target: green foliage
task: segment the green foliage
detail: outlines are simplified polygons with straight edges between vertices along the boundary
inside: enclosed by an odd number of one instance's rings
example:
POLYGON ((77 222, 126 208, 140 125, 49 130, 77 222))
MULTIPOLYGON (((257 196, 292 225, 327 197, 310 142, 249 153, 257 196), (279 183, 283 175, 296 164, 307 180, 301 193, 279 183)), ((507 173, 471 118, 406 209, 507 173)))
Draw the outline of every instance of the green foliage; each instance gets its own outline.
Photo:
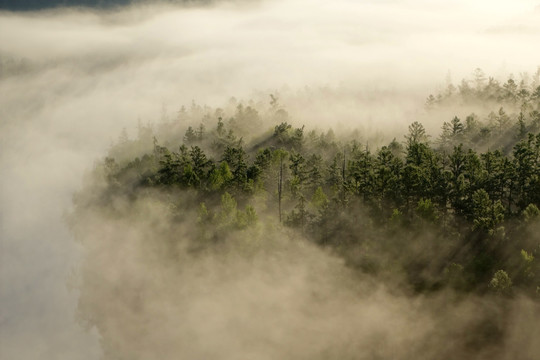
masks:
POLYGON ((409 126, 409 131, 408 135, 405 136, 407 143, 408 147, 414 144, 425 143, 428 141, 428 136, 423 125, 416 121, 409 126))
POLYGON ((236 220, 237 204, 236 200, 226 191, 221 197, 221 206, 220 211, 218 215, 218 221, 223 225, 230 225, 236 220))
POLYGON ((509 295, 512 290, 512 281, 508 275, 504 270, 499 270, 495 272, 493 277, 489 283, 489 288, 496 293, 500 295, 509 295))
POLYGON ((430 199, 420 199, 417 206, 416 211, 420 218, 430 223, 434 223, 438 220, 439 216, 438 217, 437 212, 433 204, 430 199))
POLYGON ((535 277, 535 274, 533 270, 534 262, 535 258, 532 253, 527 252, 527 251, 522 249, 520 252, 521 258, 521 275, 525 280, 529 280, 535 277))
POLYGON ((246 219, 247 226, 252 226, 256 224, 258 220, 258 217, 253 206, 249 205, 247 205, 245 209, 246 219))
POLYGON ((198 137, 194 129, 190 126, 189 126, 185 133, 184 138, 184 142, 188 144, 192 144, 196 142, 198 139, 198 137))
MULTIPOLYGON (((510 288, 536 291, 540 250, 535 242, 536 223, 540 215, 540 102, 540 89, 526 89, 514 82, 499 83, 476 72, 474 80, 464 82, 457 88, 450 85, 444 93, 428 97, 431 110, 450 101, 494 104, 487 119, 472 113, 463 121, 456 115, 443 124, 441 133, 431 145, 425 127, 417 121, 410 125, 403 144, 395 139, 386 145, 374 149, 361 145, 358 138, 339 139, 331 129, 325 132, 309 131, 291 126, 286 116, 278 116, 277 98, 272 98, 271 120, 276 121, 267 133, 258 132, 265 113, 252 106, 235 104, 234 116, 226 120, 222 109, 215 110, 217 124, 212 131, 206 131, 205 124, 211 123, 212 115, 205 114, 201 124, 178 130, 161 145, 151 127, 140 127, 139 140, 130 140, 124 134, 110 154, 125 154, 117 158, 109 156, 96 169, 103 181, 103 187, 94 198, 98 204, 106 204, 119 194, 132 201, 142 194, 161 194, 170 199, 189 198, 193 208, 183 209, 181 203, 171 204, 179 219, 192 216, 197 225, 199 239, 224 239, 232 232, 245 230, 258 224, 258 214, 300 231, 313 242, 331 246, 350 263, 363 269, 362 260, 370 256, 370 269, 383 269, 388 263, 410 269, 417 290, 447 285, 459 291, 488 287, 499 293, 508 293, 510 288), (412 244, 436 253, 429 259, 415 259, 414 271, 397 254, 412 244), (146 149, 135 157, 124 155, 137 148, 146 149), (253 140, 244 141, 244 136, 255 131, 253 140), (430 228, 429 240, 418 240, 430 228)), ((202 108, 196 106, 194 111, 202 114, 202 108)), ((192 116, 184 110, 182 117, 192 116)))
POLYGON ((209 185, 210 189, 215 191, 223 188, 229 184, 233 180, 233 175, 230 170, 229 165, 225 162, 220 162, 219 168, 215 168, 210 172, 209 177, 209 185))
POLYGON ((540 215, 540 210, 537 206, 533 204, 529 204, 522 212, 523 216, 525 222, 528 223, 532 222, 538 219, 540 215))
POLYGON ((236 220, 235 225, 237 229, 245 229, 251 226, 254 226, 257 222, 258 218, 254 208, 252 206, 248 205, 247 205, 245 209, 245 211, 237 211, 236 214, 236 220))
POLYGON ((494 202, 489 198, 488 194, 484 189, 480 189, 475 191, 472 197, 473 205, 473 230, 481 230, 493 235, 497 229, 497 226, 504 220, 504 208, 499 200, 494 202))
POLYGON ((398 209, 393 209, 391 215, 389 219, 389 226, 393 231, 400 230, 403 225, 404 220, 403 217, 403 213, 398 209))
POLYGON ((323 210, 327 207, 328 203, 328 199, 321 186, 319 186, 315 191, 311 199, 311 202, 315 208, 319 210, 323 210))
POLYGON ((224 152, 222 161, 229 166, 232 176, 231 180, 235 183, 238 188, 242 188, 247 180, 247 171, 246 154, 244 150, 241 146, 235 147, 227 146, 224 152))
POLYGON ((463 142, 463 137, 465 130, 465 126, 457 116, 452 119, 452 122, 444 122, 442 127, 442 131, 438 141, 442 149, 448 149, 453 146, 455 146, 463 142))
POLYGON ((250 205, 246 205, 245 211, 237 210, 237 201, 232 195, 227 192, 225 192, 221 197, 220 209, 217 216, 218 227, 225 230, 230 230, 234 229, 241 230, 256 224, 258 219, 255 209, 250 205))
POLYGON ((198 211, 197 222, 198 224, 203 225, 207 224, 211 219, 211 218, 204 202, 200 203, 198 211))

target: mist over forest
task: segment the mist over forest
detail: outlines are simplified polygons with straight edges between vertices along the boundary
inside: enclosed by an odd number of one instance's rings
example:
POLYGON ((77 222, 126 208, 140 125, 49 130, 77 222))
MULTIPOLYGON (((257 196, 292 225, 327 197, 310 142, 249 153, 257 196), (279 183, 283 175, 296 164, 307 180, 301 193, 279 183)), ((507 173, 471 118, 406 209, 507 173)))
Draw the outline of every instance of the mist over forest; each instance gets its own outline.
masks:
POLYGON ((510 2, 422 1, 110 1, 0 1, 0 129, 1 157, 0 358, 4 359, 442 359, 537 359, 540 353, 540 63, 540 3, 533 1, 510 2))

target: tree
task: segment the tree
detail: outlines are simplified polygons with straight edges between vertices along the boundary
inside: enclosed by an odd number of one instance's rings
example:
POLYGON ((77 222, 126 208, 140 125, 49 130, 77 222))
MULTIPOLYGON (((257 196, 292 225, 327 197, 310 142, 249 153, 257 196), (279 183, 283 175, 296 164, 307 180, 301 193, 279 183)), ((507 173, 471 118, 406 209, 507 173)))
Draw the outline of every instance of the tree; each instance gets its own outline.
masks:
MULTIPOLYGON (((353 156, 353 158, 349 163, 348 169, 354 185, 354 191, 357 195, 361 195, 364 202, 368 201, 372 196, 374 192, 376 183, 375 178, 375 169, 373 157, 367 148, 365 151, 356 151, 353 156)), ((343 181, 341 174, 341 171, 338 171, 338 181, 343 181)))
POLYGON ((316 209, 320 210, 324 210, 328 204, 328 199, 321 186, 319 186, 315 191, 311 199, 311 203, 316 209))
POLYGON ((513 155, 515 163, 516 175, 516 179, 518 187, 518 205, 522 208, 533 202, 534 195, 532 191, 531 191, 536 179, 535 174, 538 167, 538 163, 540 152, 534 135, 529 134, 528 140, 520 142, 514 146, 513 155))
POLYGON ((201 123, 198 128, 196 132, 196 138, 200 143, 203 139, 205 134, 205 127, 203 123, 201 123))
POLYGON ((158 183, 165 185, 171 185, 179 182, 181 174, 180 171, 182 165, 178 156, 178 154, 172 153, 165 147, 161 147, 157 152, 160 159, 158 164, 160 165, 157 176, 158 183))
POLYGON ((374 169, 375 180, 374 185, 375 194, 378 194, 379 202, 379 207, 382 208, 385 203, 393 199, 394 204, 399 203, 400 193, 400 179, 402 163, 400 159, 396 157, 389 147, 383 146, 378 152, 375 162, 374 169))
POLYGON ((431 109, 436 105, 437 101, 437 100, 431 93, 426 100, 425 105, 426 109, 430 110, 431 109))
POLYGON ((409 130, 408 135, 405 136, 407 145, 408 146, 419 143, 427 143, 428 139, 425 129, 423 125, 416 121, 409 125, 408 130, 409 130))
POLYGON ((306 208, 305 199, 304 195, 300 195, 298 202, 295 207, 287 217, 286 223, 290 226, 299 228, 303 233, 310 217, 311 217, 309 213, 306 208))
POLYGON ((476 68, 473 73, 474 79, 475 88, 477 92, 481 92, 484 87, 486 82, 486 78, 485 74, 480 68, 476 68))
POLYGON ((222 117, 219 117, 216 129, 217 134, 220 138, 224 137, 226 133, 225 126, 223 122, 222 117))
POLYGON ((247 181, 247 173, 246 154, 242 146, 232 147, 234 146, 227 146, 222 157, 222 161, 226 162, 229 166, 233 177, 233 181, 239 189, 243 189, 247 181))
POLYGON ((426 143, 413 142, 407 148, 407 152, 405 166, 402 173, 402 179, 403 187, 405 192, 407 205, 417 203, 421 197, 430 198, 440 195, 439 188, 439 183, 442 177, 442 170, 439 163, 439 159, 433 151, 426 143))
POLYGON ((277 161, 279 166, 278 171, 277 191, 278 193, 278 202, 279 222, 282 223, 282 199, 283 193, 284 171, 284 160, 286 160, 290 153, 282 149, 278 149, 273 152, 274 161, 277 161))
POLYGON ((430 199, 425 199, 421 198, 417 203, 416 212, 420 218, 424 221, 428 223, 434 223, 438 220, 439 216, 437 215, 437 211, 432 202, 430 199))
POLYGON ((233 178, 233 175, 230 170, 229 165, 225 162, 221 162, 218 168, 213 168, 209 173, 208 182, 209 180, 209 186, 211 190, 216 191, 224 188, 229 185, 233 178))
POLYGON ((226 192, 221 196, 221 204, 219 213, 217 215, 218 220, 220 225, 226 228, 232 226, 236 220, 237 212, 237 203, 233 196, 226 192))
POLYGON ((275 125, 274 133, 273 137, 277 140, 278 144, 282 145, 287 143, 290 137, 290 132, 292 128, 292 126, 286 122, 282 122, 282 123, 276 126, 275 125))
POLYGON ((191 162, 192 166, 192 170, 196 176, 198 180, 197 185, 200 185, 201 181, 205 179, 208 166, 209 166, 210 162, 202 150, 199 146, 192 146, 190 153, 191 162))
POLYGON ((254 208, 250 205, 247 205, 244 211, 237 211, 236 214, 236 219, 235 224, 236 228, 242 230, 255 225, 257 223, 258 219, 257 215, 254 208))
POLYGON ((463 201, 466 195, 465 192, 466 189, 465 176, 464 176, 466 168, 466 156, 463 150, 463 145, 461 144, 458 146, 454 146, 453 152, 449 156, 450 187, 450 196, 452 204, 455 209, 460 209, 463 201))
POLYGON ((189 145, 195 143, 198 139, 198 137, 195 131, 192 127, 193 126, 189 126, 185 133, 184 138, 184 142, 189 145))
POLYGON ((518 86, 513 79, 508 79, 506 83, 503 86, 504 91, 503 95, 503 99, 509 102, 514 103, 516 103, 518 86))
POLYGON ((439 138, 439 142, 444 150, 450 146, 452 146, 461 143, 463 139, 463 135, 465 127, 464 126, 460 119, 457 116, 452 119, 450 123, 444 121, 442 128, 442 132, 439 138))
POLYGON ((289 182, 290 191, 295 198, 302 194, 307 177, 305 166, 305 158, 299 153, 293 151, 290 155, 289 160, 289 168, 291 171, 291 178, 289 182))
POLYGON ((472 197, 473 207, 473 230, 479 230, 491 235, 503 232, 504 228, 499 228, 498 225, 504 220, 504 208, 500 201, 492 202, 489 197, 488 193, 483 189, 475 191, 472 197))
POLYGON ((526 138, 528 131, 523 112, 520 112, 518 118, 516 126, 517 128, 517 134, 516 136, 518 140, 523 140, 526 138))
POLYGON ((182 179, 183 184, 189 187, 197 187, 200 183, 200 179, 194 171, 191 163, 186 163, 183 170, 182 179))
POLYGON ((510 278, 507 273, 503 270, 497 270, 494 275, 489 284, 489 288, 493 290, 496 293, 500 295, 510 295, 512 288, 512 282, 510 278))
POLYGON ((495 116, 495 120, 497 125, 498 133, 502 134, 505 129, 506 131, 506 129, 510 123, 510 119, 509 117, 501 106, 499 110, 497 116, 495 116))
POLYGON ((536 220, 540 217, 540 211, 537 206, 533 204, 530 204, 523 210, 522 215, 525 222, 526 223, 530 223, 536 220))
POLYGON ((305 168, 307 177, 306 182, 310 189, 314 189, 322 184, 323 172, 322 168, 323 162, 322 158, 320 154, 311 154, 311 156, 307 159, 305 168))
POLYGON ((484 170, 482 178, 482 185, 489 195, 489 196, 493 201, 498 200, 503 200, 504 194, 506 189, 505 186, 505 182, 508 169, 504 167, 509 165, 503 160, 505 160, 501 152, 497 150, 498 151, 488 151, 480 156, 481 158, 484 170))

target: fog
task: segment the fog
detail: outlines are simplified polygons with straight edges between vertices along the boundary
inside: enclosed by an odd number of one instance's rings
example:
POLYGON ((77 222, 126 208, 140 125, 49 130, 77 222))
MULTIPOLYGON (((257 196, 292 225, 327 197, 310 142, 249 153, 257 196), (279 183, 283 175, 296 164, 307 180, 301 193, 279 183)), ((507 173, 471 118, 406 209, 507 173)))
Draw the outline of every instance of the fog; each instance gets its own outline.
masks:
MULTIPOLYGON (((185 358, 231 359, 403 359, 453 357, 463 359, 533 359, 539 350, 535 335, 538 331, 538 307, 530 299, 519 297, 511 301, 470 296, 466 301, 448 301, 449 293, 413 298, 368 276, 358 278, 339 258, 285 231, 273 228, 264 219, 258 227, 233 237, 216 248, 192 249, 197 234, 191 219, 170 226, 170 210, 160 201, 142 199, 128 206, 124 199, 115 199, 116 217, 96 211, 82 211, 71 219, 88 254, 81 265, 80 280, 85 284, 79 308, 81 323, 99 327, 105 337, 102 342, 105 359, 126 357, 138 359, 185 358), (508 329, 504 339, 497 339, 496 344, 477 352, 475 345, 494 333, 484 322, 487 318, 508 329)), ((188 204, 181 213, 190 213, 188 204)))
MULTIPOLYGON (((295 123, 322 127, 337 126, 403 133, 409 123, 422 116, 425 97, 446 85, 448 74, 456 84, 478 67, 497 77, 536 71, 540 52, 540 3, 536 1, 350 1, 235 1, 188 7, 151 2, 113 9, 70 8, 27 12, 0 12, 0 56, 1 230, 0 356, 4 359, 100 359, 104 353, 97 328, 83 329, 77 321, 78 275, 91 258, 66 227, 73 193, 81 187, 84 176, 125 128, 132 137, 139 122, 156 122, 165 117, 174 117, 181 106, 195 103, 222 106, 233 96, 240 100, 268 101, 268 94, 277 94, 295 123)), ((306 358, 322 349, 316 347, 305 353, 308 342, 341 349, 354 332, 378 325, 380 333, 393 339, 390 349, 401 350, 404 342, 422 339, 435 326, 429 312, 420 312, 409 300, 387 295, 385 289, 377 289, 368 301, 342 308, 360 289, 348 290, 346 270, 334 257, 307 246, 299 251, 309 261, 263 275, 264 269, 276 267, 255 256, 253 279, 236 276, 248 267, 245 259, 234 263, 224 275, 216 262, 233 260, 210 260, 209 276, 198 285, 219 283, 220 302, 200 289, 186 289, 195 294, 169 313, 158 302, 136 322, 172 316, 167 326, 178 328, 177 316, 187 316, 186 337, 215 339, 207 354, 185 338, 186 358, 235 358, 236 352, 244 349, 246 358, 306 358), (222 337, 229 319, 238 319, 243 307, 256 306, 250 287, 260 283, 262 296, 270 297, 260 307, 280 302, 282 319, 273 319, 271 309, 248 311, 246 316, 262 313, 260 323, 247 321, 240 337, 222 337), (293 299, 313 291, 339 294, 335 299, 315 305, 326 317, 313 320, 293 299), (237 339, 248 341, 266 330, 260 327, 273 322, 285 331, 248 350, 237 339), (410 327, 412 318, 425 319, 420 328, 404 340, 399 329, 410 327), (413 307, 411 318, 400 317, 395 328, 389 319, 413 307), (303 279, 301 274, 324 271, 319 282, 303 279), (364 325, 347 321, 351 314, 364 314, 364 325), (338 344, 320 340, 335 330, 338 344), (198 327, 199 315, 215 325, 198 327), (307 326, 312 331, 300 336, 298 332, 307 326), (231 295, 231 287, 246 295, 231 295)), ((164 264, 152 270, 163 275, 163 283, 140 280, 149 293, 162 291, 174 278, 164 264)), ((329 353, 328 357, 349 356, 373 339, 357 340, 345 354, 329 353)), ((166 337, 162 357, 172 357, 179 344, 166 337)), ((131 350, 155 358, 150 340, 131 350)), ((391 352, 367 353, 364 358, 395 357, 391 352)), ((402 358, 429 353, 429 347, 405 353, 402 358)), ((134 341, 140 335, 121 334, 118 339, 134 341)), ((204 264, 196 263, 190 271, 204 273, 204 264)), ((174 293, 161 298, 166 303, 182 296, 174 293)), ((110 328, 124 327, 122 314, 110 328)), ((106 218, 94 226, 100 231, 107 227, 106 218)), ((518 314, 525 320, 527 309, 525 304, 518 314)), ((518 325, 512 325, 516 339, 520 339, 518 325)), ((183 273, 182 279, 194 279, 189 273, 183 273)))

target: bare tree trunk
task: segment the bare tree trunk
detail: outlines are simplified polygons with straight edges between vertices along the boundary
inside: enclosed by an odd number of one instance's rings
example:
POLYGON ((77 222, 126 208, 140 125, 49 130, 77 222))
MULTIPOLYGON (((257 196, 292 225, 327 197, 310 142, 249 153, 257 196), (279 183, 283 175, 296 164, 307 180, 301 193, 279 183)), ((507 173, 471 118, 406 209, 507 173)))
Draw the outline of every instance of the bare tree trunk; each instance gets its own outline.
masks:
POLYGON ((345 147, 343 150, 343 155, 342 174, 342 190, 341 188, 342 194, 341 199, 343 208, 345 208, 345 191, 346 191, 345 187, 345 183, 346 177, 345 179, 346 165, 346 156, 345 147))
POLYGON ((280 156, 280 167, 278 185, 278 196, 279 216, 279 221, 281 224, 282 220, 282 212, 281 208, 282 192, 283 171, 283 158, 284 157, 280 156))

